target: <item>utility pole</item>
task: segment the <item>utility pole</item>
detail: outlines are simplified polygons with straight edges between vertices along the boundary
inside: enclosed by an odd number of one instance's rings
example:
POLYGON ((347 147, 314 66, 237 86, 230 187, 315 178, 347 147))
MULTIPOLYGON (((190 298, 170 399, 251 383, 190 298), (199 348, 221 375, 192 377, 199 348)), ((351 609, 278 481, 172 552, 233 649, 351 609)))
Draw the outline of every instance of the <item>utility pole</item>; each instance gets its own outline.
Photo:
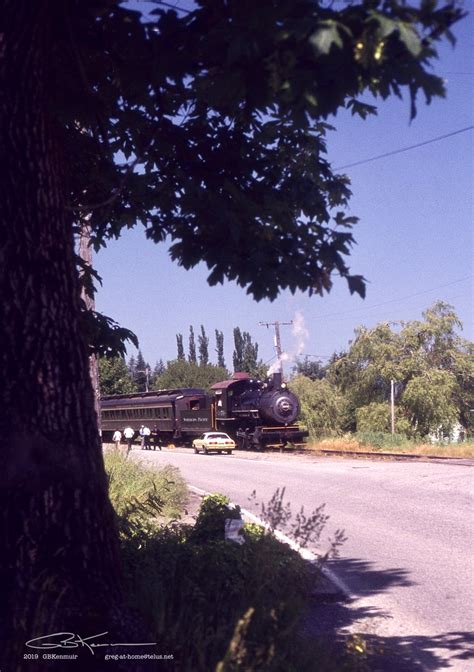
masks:
POLYGON ((143 370, 136 370, 135 373, 145 373, 146 379, 145 385, 146 387, 146 392, 149 392, 149 378, 150 372, 151 372, 149 367, 147 367, 143 370))
POLYGON ((394 386, 395 382, 392 378, 391 381, 391 431, 392 435, 395 434, 395 399, 394 386))
POLYGON ((282 353, 280 331, 280 325, 284 326, 293 324, 293 321, 287 322, 282 322, 276 321, 271 323, 263 322, 259 322, 259 326, 266 326, 268 329, 271 325, 275 327, 275 348, 279 364, 280 373, 283 375, 283 368, 282 353))

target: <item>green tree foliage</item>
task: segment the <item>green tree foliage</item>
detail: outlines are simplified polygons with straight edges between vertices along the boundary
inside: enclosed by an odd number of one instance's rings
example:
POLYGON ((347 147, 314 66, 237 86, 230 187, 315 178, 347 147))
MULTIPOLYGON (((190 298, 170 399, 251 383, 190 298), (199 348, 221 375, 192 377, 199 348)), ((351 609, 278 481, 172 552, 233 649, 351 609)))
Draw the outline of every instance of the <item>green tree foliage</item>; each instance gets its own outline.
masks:
POLYGON ((326 367, 318 360, 311 359, 307 356, 303 359, 297 359, 293 368, 293 372, 295 376, 303 376, 312 380, 320 380, 324 378, 326 374, 326 367))
POLYGON ((181 334, 176 334, 177 346, 177 359, 180 360, 185 360, 184 346, 183 341, 183 335, 181 334))
POLYGON ((150 385, 150 389, 157 389, 157 381, 166 369, 166 367, 162 359, 157 361, 153 370, 151 377, 150 385))
POLYGON ((343 416, 344 400, 336 387, 326 380, 317 379, 313 380, 301 375, 292 379, 289 384, 290 389, 299 397, 301 408, 301 422, 306 425, 313 439, 329 436, 334 436, 341 433, 341 424, 343 416))
POLYGON ((150 365, 146 362, 140 349, 138 353, 133 374, 137 392, 145 392, 149 385, 151 369, 150 365))
POLYGON ((357 430, 360 432, 385 432, 387 433, 391 431, 391 411, 390 406, 386 403, 372 402, 364 406, 357 408, 355 412, 356 416, 357 430))
POLYGON ((244 349, 244 345, 242 333, 239 327, 233 329, 234 342, 233 363, 234 371, 242 371, 243 363, 244 349))
POLYGON ((200 365, 196 363, 179 360, 174 360, 167 363, 166 369, 162 375, 156 381, 158 389, 169 389, 195 387, 208 390, 214 383, 227 379, 229 375, 228 371, 224 368, 212 364, 200 365))
POLYGON ((217 366, 225 368, 224 349, 224 337, 223 332, 216 329, 215 331, 216 345, 217 362, 217 366))
POLYGON ((136 391, 136 386, 132 378, 128 367, 124 359, 120 356, 111 358, 99 358, 99 377, 101 394, 103 395, 132 393, 136 391))
POLYGON ((348 423, 350 428, 367 431, 385 431, 389 415, 390 381, 395 380, 397 416, 397 430, 413 436, 424 436, 440 431, 448 435, 457 422, 461 422, 468 432, 472 432, 473 422, 469 409, 474 401, 473 388, 474 373, 473 348, 472 344, 461 338, 457 332, 462 326, 452 306, 442 302, 438 302, 423 313, 423 320, 390 324, 382 323, 370 330, 360 326, 356 331, 356 337, 347 353, 332 361, 328 370, 328 379, 335 383, 345 396, 352 419, 348 423), (381 411, 385 405, 387 412, 381 411))
POLYGON ((441 436, 445 435, 449 436, 450 431, 460 418, 459 408, 456 404, 456 398, 454 393, 456 386, 456 376, 454 372, 433 368, 411 378, 408 382, 401 401, 410 421, 411 426, 416 434, 425 436, 431 433, 436 433, 439 427, 441 436))
POLYGON ((204 366, 209 363, 209 339, 207 336, 203 325, 201 325, 201 332, 198 336, 198 343, 199 359, 200 365, 204 366))
POLYGON ((248 332, 242 332, 239 327, 235 327, 233 332, 234 336, 234 344, 233 363, 235 372, 246 372, 252 375, 256 375, 262 362, 258 362, 258 344, 252 342, 252 338, 248 332))
POLYGON ((377 111, 364 94, 383 99, 406 90, 411 102, 411 117, 416 115, 415 101, 422 93, 427 101, 445 94, 443 80, 432 73, 437 43, 463 14, 455 5, 424 2, 418 7, 395 1, 376 6, 371 0, 336 8, 305 0, 244 5, 238 0, 203 0, 188 13, 158 6, 146 18, 112 0, 67 5, 68 27, 57 31, 59 58, 51 58, 54 70, 51 107, 62 124, 72 160, 71 206, 78 216, 83 212, 92 212, 90 224, 97 247, 139 220, 145 225, 148 237, 156 242, 172 239, 171 257, 187 269, 204 260, 210 269, 209 284, 233 278, 257 298, 275 298, 280 288, 300 289, 321 294, 331 288, 333 272, 347 279, 350 291, 364 294, 363 278, 350 274, 345 260, 353 243, 351 228, 358 219, 345 213, 350 194, 348 177, 334 172, 326 156, 327 119, 342 107, 363 118, 377 111), (118 149, 126 158, 125 164, 115 161, 118 149))
POLYGON ((196 349, 195 338, 194 331, 192 326, 190 326, 189 334, 188 351, 188 359, 189 363, 196 364, 197 360, 196 349))

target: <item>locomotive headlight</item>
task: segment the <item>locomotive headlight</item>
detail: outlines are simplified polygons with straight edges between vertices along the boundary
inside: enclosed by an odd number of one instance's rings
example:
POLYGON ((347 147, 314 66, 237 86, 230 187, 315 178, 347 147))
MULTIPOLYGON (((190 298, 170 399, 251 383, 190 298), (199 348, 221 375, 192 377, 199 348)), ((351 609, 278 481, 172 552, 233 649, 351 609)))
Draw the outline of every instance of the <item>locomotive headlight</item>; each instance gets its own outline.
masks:
POLYGON ((278 402, 277 407, 278 405, 279 412, 284 415, 288 415, 292 408, 290 402, 287 398, 281 398, 278 402))
POLYGON ((285 389, 287 387, 286 383, 282 383, 281 386, 282 389, 285 389))

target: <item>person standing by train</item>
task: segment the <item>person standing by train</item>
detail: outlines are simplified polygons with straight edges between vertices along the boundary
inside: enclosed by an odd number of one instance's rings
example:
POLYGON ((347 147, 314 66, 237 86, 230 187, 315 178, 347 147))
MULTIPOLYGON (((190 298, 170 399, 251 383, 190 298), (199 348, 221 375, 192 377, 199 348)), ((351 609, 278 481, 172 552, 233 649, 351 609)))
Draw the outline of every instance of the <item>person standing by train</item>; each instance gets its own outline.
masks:
POLYGON ((162 448, 162 443, 160 431, 157 425, 155 425, 153 430, 154 450, 156 450, 157 445, 159 449, 161 452, 162 448))
POLYGON ((122 437, 122 435, 121 431, 117 429, 114 433, 113 436, 113 441, 115 444, 117 450, 119 450, 122 437))
POLYGON ((151 448, 150 443, 150 439, 151 431, 149 427, 142 425, 140 429, 141 443, 141 448, 146 450, 150 450, 151 448))
POLYGON ((132 448, 132 442, 135 432, 130 426, 128 426, 124 429, 123 433, 125 440, 126 438, 127 444, 127 457, 130 452, 132 448))

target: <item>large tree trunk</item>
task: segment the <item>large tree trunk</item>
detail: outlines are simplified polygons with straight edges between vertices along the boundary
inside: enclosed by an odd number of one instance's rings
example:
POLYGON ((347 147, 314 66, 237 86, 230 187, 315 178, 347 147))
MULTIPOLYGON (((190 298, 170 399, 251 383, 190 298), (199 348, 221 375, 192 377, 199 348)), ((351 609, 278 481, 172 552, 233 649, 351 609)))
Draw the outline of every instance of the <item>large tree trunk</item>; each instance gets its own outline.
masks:
MULTIPOLYGON (((57 133, 47 111, 48 58, 51 35, 49 24, 58 4, 45 0, 0 0, 0 15, 4 24, 0 31, 0 144, 3 176, 0 183, 0 326, 1 331, 0 430, 3 445, 0 475, 0 612, 1 624, 0 667, 4 671, 50 669, 45 660, 22 662, 26 641, 39 636, 62 631, 76 632, 83 637, 109 630, 113 638, 124 634, 120 630, 121 590, 119 576, 118 547, 99 442, 86 348, 79 327, 79 290, 74 262, 72 225, 66 206, 65 164, 57 133)), ((89 656, 99 669, 103 669, 103 657, 89 656)))
MULTIPOLYGON (((79 255, 84 263, 92 268, 93 262, 91 242, 91 228, 88 222, 88 218, 84 217, 80 223, 79 246, 79 255)), ((100 426, 100 398, 99 369, 98 358, 96 354, 89 355, 89 370, 94 396, 94 404, 97 420, 100 426)), ((89 296, 84 286, 81 291, 81 297, 85 305, 86 310, 91 311, 95 310, 95 301, 93 296, 89 296)))

